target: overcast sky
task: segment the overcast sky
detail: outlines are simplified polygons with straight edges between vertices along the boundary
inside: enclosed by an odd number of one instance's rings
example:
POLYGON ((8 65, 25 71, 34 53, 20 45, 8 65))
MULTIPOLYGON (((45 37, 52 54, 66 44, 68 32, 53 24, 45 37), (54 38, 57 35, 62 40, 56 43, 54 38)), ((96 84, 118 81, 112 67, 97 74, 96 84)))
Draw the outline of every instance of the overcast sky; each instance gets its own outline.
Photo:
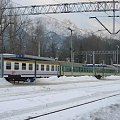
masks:
POLYGON ((23 5, 33 5, 37 4, 35 5, 40 4, 48 4, 59 3, 63 3, 76 2, 81 2, 88 1, 86 2, 94 1, 96 0, 11 0, 14 1, 23 5))
MULTIPOLYGON (((74 23, 78 28, 83 29, 90 31, 93 31, 94 32, 98 30, 103 30, 104 28, 94 19, 89 19, 89 17, 94 16, 105 16, 103 17, 98 17, 101 22, 112 32, 112 18, 108 18, 107 16, 110 15, 112 15, 112 12, 108 12, 107 14, 104 12, 100 13, 79 13, 65 14, 61 14, 49 15, 49 16, 57 19, 61 21, 65 20, 66 19, 67 19, 74 23)), ((96 1, 94 0, 11 0, 14 2, 20 5, 24 5, 22 6, 29 5, 36 5, 47 4, 51 4, 58 3, 56 4, 62 3, 66 3, 73 2, 71 3, 78 2, 85 2, 96 1)), ((120 26, 120 18, 117 18, 116 21, 116 32, 119 28, 120 30, 120 27, 117 26, 120 26)), ((98 1, 103 1, 103 0, 95 0, 98 1)), ((108 33, 104 31, 103 31, 103 33, 108 33)), ((109 0, 105 0, 104 1, 108 1, 109 0)))

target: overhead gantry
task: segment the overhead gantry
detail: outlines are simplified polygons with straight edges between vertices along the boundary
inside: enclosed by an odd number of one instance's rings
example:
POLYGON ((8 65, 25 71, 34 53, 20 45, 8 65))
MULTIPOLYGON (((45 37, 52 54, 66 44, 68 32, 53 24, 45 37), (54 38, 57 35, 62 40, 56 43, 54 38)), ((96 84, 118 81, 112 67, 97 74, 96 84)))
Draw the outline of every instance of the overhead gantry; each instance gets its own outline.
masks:
MULTIPOLYGON (((50 14, 67 13, 73 13, 90 12, 105 12, 109 11, 113 12, 113 16, 106 16, 109 17, 113 17, 113 32, 112 32, 106 28, 104 24, 100 21, 99 22, 98 18, 94 17, 104 28, 106 30, 111 34, 116 34, 120 32, 120 28, 116 33, 115 30, 115 17, 120 17, 120 16, 116 16, 115 13, 115 12, 120 11, 120 1, 116 1, 115 0, 111 1, 105 1, 89 2, 85 2, 69 3, 54 4, 42 5, 25 6, 19 6, 15 7, 9 6, 11 7, 1 7, 0 11, 4 10, 4 16, 14 16, 29 15, 33 15, 46 14, 50 14)), ((6 3, 11 1, 9 0, 4 0, 6 1, 6 3)))
POLYGON ((6 10, 5 14, 7 15, 13 15, 13 14, 14 13, 16 15, 30 15, 47 14, 67 13, 71 13, 88 12, 98 12, 115 11, 120 11, 120 1, 100 1, 102 2, 96 1, 98 2, 86 2, 70 3, 54 4, 45 5, 41 5, 27 6, 13 7, 3 8, 1 9, 6 9, 6 10), (11 12, 10 12, 11 10, 15 12, 11 12), (9 14, 11 13, 12 13, 12 14, 9 14))

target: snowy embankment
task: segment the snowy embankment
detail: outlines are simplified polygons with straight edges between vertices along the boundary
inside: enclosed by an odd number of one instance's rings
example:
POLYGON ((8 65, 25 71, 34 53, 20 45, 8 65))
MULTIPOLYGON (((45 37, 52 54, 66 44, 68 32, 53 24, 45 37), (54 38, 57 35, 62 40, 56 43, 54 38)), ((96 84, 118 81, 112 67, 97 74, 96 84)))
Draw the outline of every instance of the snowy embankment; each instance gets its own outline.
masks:
POLYGON ((107 76, 103 79, 108 80, 120 80, 120 76, 116 76, 112 75, 111 76, 107 76))
POLYGON ((12 85, 12 84, 8 82, 5 78, 0 78, 0 87, 3 87, 12 85))
POLYGON ((73 77, 69 77, 63 76, 58 78, 57 76, 52 76, 54 77, 46 78, 37 78, 35 82, 37 84, 63 84, 70 83, 83 82, 91 82, 89 81, 93 82, 96 81, 94 82, 98 81, 98 79, 92 76, 87 76, 73 77))
MULTIPOLYGON (((74 119, 77 120, 120 120, 120 103, 118 102, 115 103, 117 104, 110 104, 112 105, 107 104, 109 105, 105 107, 103 106, 102 108, 96 109, 91 112, 87 113, 89 114, 84 114, 84 116, 79 119, 74 119)), ((109 104, 109 101, 108 102, 109 104)))
MULTIPOLYGON (((0 99, 0 119, 3 120, 22 120, 29 117, 30 116, 34 116, 42 114, 53 110, 54 109, 63 108, 63 106, 68 107, 71 105, 75 105, 106 96, 109 94, 113 94, 120 93, 120 77, 118 76, 112 76, 106 77, 106 80, 99 80, 94 77, 90 76, 72 77, 66 77, 64 76, 59 78, 55 77, 37 79, 35 84, 26 86, 19 85, 10 87, 8 87, 12 85, 11 84, 4 79, 0 79, 0 99), (42 85, 42 84, 46 84, 47 85, 42 85)), ((89 120, 120 120, 119 114, 120 108, 120 96, 116 96, 113 98, 103 100, 105 101, 100 102, 96 102, 93 104, 86 105, 75 109, 71 109, 67 111, 64 111, 59 113, 36 119, 34 120, 89 120)))

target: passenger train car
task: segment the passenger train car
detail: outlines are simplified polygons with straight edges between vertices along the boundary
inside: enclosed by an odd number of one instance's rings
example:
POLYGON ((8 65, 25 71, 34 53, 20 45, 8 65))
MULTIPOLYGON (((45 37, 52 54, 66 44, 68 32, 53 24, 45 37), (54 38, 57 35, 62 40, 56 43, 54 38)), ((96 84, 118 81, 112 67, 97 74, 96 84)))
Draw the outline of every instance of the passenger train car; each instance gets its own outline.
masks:
MULTIPOLYGON (((4 77, 8 77, 8 75, 21 75, 21 77, 26 77, 31 78, 35 76, 35 66, 34 62, 28 61, 30 62, 26 61, 21 61, 9 60, 5 60, 4 63, 4 77)), ((53 75, 57 75, 57 66, 58 66, 55 62, 45 61, 39 61, 41 62, 37 62, 36 65, 36 77, 49 77, 53 75)))
POLYGON ((60 75, 65 75, 69 76, 71 75, 75 76, 90 75, 94 76, 98 78, 99 78, 103 76, 114 75, 118 74, 119 72, 117 74, 117 68, 111 65, 101 64, 96 64, 92 65, 94 64, 90 64, 74 63, 69 63, 63 62, 65 63, 60 64, 61 71, 60 75))
POLYGON ((111 75, 115 75, 117 70, 117 68, 113 66, 109 65, 95 64, 96 65, 91 64, 87 64, 77 63, 62 61, 56 61, 53 59, 46 58, 33 56, 16 57, 15 55, 12 57, 4 57, 4 62, 3 60, 4 66, 3 78, 4 77, 9 81, 11 82, 16 81, 20 82, 21 81, 25 82, 29 81, 33 82, 35 80, 34 78, 48 77, 53 76, 59 76, 57 77, 64 76, 78 76, 89 75, 93 75, 99 78, 103 76, 111 75))
POLYGON ((29 80, 32 81, 34 81, 34 78, 39 77, 39 78, 44 77, 48 77, 57 75, 57 71, 58 71, 57 69, 58 65, 54 59, 41 57, 35 56, 26 55, 22 56, 15 55, 11 54, 13 55, 4 55, 3 60, 3 70, 2 69, 1 67, 1 71, 3 71, 3 75, 7 80, 12 82, 13 81, 23 81, 25 82, 29 80))

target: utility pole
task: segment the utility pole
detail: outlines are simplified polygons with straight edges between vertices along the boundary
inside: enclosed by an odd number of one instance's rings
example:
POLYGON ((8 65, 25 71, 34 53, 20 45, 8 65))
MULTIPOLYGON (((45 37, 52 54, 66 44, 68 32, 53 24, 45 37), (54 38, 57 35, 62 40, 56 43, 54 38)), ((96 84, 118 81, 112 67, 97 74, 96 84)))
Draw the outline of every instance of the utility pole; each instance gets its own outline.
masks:
MULTIPOLYGON (((4 69, 3 60, 3 32, 2 28, 3 30, 2 21, 3 18, 2 14, 2 10, 0 10, 0 36, 1 50, 1 60, 0 64, 1 76, 0 77, 3 78, 3 67, 4 69)), ((2 5, 2 1, 0 2, 1 4, 2 5)), ((3 6, 1 6, 1 7, 2 7, 3 6)))
POLYGON ((119 45, 116 45, 117 49, 117 74, 119 71, 118 63, 119 59, 118 61, 119 55, 119 45))
POLYGON ((73 43, 72 38, 72 34, 74 30, 72 30, 72 29, 68 27, 68 31, 69 29, 71 33, 71 38, 70 47, 71 45, 70 49, 71 53, 71 57, 70 61, 73 62, 74 62, 73 57, 73 43))
POLYGON ((38 42, 38 56, 40 57, 41 56, 40 53, 40 39, 38 42))
POLYGON ((93 51, 93 75, 96 75, 95 68, 95 51, 93 51))
POLYGON ((0 70, 1 68, 1 76, 0 77, 3 78, 4 65, 3 58, 3 32, 2 27, 3 29, 2 23, 1 21, 0 28, 0 36, 1 48, 1 64, 0 64, 1 66, 0 70))
POLYGON ((113 34, 115 34, 115 0, 113 0, 113 34))
POLYGON ((68 30, 70 30, 71 34, 71 38, 70 47, 71 45, 70 49, 71 53, 71 57, 70 62, 72 63, 71 68, 71 73, 73 76, 73 64, 74 60, 73 57, 74 59, 73 54, 73 46, 72 35, 74 30, 73 30, 69 27, 68 26, 68 30))

